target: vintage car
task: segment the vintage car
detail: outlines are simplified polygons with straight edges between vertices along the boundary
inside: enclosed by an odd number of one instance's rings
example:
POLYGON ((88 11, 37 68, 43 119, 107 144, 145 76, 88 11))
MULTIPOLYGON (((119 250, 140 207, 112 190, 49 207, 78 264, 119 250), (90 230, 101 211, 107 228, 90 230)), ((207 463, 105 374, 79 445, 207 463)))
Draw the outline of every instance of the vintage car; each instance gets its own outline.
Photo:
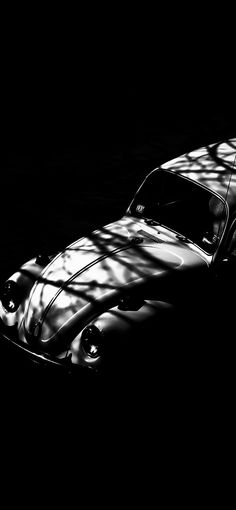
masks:
POLYGON ((0 287, 1 342, 9 343, 12 358, 18 353, 40 365, 60 368, 69 373, 103 374, 137 367, 154 367, 161 363, 161 352, 171 339, 176 339, 185 333, 193 338, 194 332, 217 292, 213 282, 221 273, 221 267, 229 267, 236 252, 236 175, 235 170, 236 138, 213 144, 183 155, 160 166, 147 175, 122 218, 76 241, 61 252, 53 256, 42 254, 27 262, 0 287), (188 320, 192 313, 195 322, 188 320))

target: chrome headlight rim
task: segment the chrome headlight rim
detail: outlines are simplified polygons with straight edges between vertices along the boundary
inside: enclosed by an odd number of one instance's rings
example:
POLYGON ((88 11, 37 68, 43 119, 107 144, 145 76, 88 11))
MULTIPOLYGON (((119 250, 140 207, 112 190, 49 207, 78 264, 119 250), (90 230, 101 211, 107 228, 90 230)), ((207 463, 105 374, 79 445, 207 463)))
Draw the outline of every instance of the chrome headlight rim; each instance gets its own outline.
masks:
POLYGON ((17 283, 13 280, 7 280, 2 286, 0 290, 0 298, 3 308, 9 313, 15 313, 18 309, 20 305, 21 301, 21 294, 20 289, 17 283))
POLYGON ((81 334, 81 346, 84 352, 89 358, 94 359, 100 358, 104 351, 103 333, 96 325, 92 324, 90 324, 84 328, 81 334))

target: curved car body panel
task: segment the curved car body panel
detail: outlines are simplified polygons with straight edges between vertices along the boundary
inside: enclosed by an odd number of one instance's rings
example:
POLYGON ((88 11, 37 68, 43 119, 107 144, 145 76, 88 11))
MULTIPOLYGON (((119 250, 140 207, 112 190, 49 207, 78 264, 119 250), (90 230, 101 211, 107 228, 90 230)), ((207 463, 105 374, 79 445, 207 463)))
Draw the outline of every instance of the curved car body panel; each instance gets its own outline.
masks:
POLYGON ((198 301, 198 296, 203 294, 202 282, 207 285, 207 278, 219 257, 219 252, 222 259, 225 242, 236 207, 236 178, 233 172, 236 150, 236 140, 231 140, 226 143, 208 146, 168 162, 149 174, 137 192, 124 217, 76 241, 55 257, 33 259, 20 268, 6 283, 10 281, 12 286, 20 290, 21 302, 15 311, 13 302, 7 300, 8 293, 2 293, 0 303, 0 317, 6 328, 17 333, 14 343, 23 342, 30 353, 45 354, 45 363, 50 358, 68 360, 69 353, 73 364, 97 368, 102 363, 103 355, 94 355, 96 344, 90 353, 83 346, 83 334, 89 329, 95 332, 111 354, 111 367, 116 359, 120 359, 116 347, 118 342, 123 353, 125 339, 140 331, 146 336, 146 349, 140 344, 139 349, 146 358, 150 355, 153 332, 158 332, 162 321, 168 329, 171 325, 167 315, 179 305, 183 308, 198 301), (138 202, 139 192, 144 184, 155 171, 160 175, 168 175, 175 184, 164 194, 161 185, 157 195, 155 189, 151 190, 152 200, 144 194, 144 201, 138 202), (212 218, 211 225, 218 229, 211 239, 203 237, 205 225, 205 211, 202 207, 201 198, 206 206, 218 203, 213 213, 207 209, 207 219, 212 218), (147 214, 153 210, 157 211, 156 218, 147 214), (158 216, 160 209, 162 213, 163 222, 158 216), (198 236, 200 223, 201 229, 200 242, 198 236), (180 195, 176 197, 176 189, 180 190, 180 195))
POLYGON ((170 272, 187 270, 191 268, 201 267, 207 264, 199 253, 177 240, 175 235, 162 227, 162 231, 148 228, 131 218, 125 217, 119 221, 107 226, 101 231, 94 233, 91 239, 87 238, 70 247, 59 256, 43 271, 40 282, 35 284, 32 290, 27 311, 25 315, 24 327, 32 342, 43 346, 45 350, 50 350, 57 341, 59 331, 66 327, 75 315, 78 331, 104 309, 111 306, 124 292, 126 293, 131 289, 143 287, 150 280, 166 277, 170 272), (34 335, 35 329, 40 323, 40 335, 34 335))

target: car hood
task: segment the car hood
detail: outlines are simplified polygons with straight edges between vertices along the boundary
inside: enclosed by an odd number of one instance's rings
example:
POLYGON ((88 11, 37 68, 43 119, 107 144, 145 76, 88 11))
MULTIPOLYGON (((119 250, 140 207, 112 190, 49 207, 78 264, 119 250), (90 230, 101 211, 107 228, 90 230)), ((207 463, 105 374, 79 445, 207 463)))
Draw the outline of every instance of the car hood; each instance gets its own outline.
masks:
POLYGON ((43 270, 39 279, 32 289, 27 309, 25 314, 24 327, 26 338, 35 344, 39 345, 49 351, 55 348, 58 342, 58 337, 63 338, 67 329, 67 340, 69 337, 70 325, 76 324, 77 333, 89 322, 103 311, 113 306, 121 294, 135 288, 139 288, 148 282, 158 278, 163 280, 168 275, 194 267, 206 266, 206 261, 195 251, 191 247, 176 239, 176 235, 163 228, 157 233, 157 227, 149 227, 142 221, 136 221, 133 217, 126 216, 119 221, 106 226, 92 233, 89 237, 83 238, 75 242, 54 258, 50 264, 43 270))

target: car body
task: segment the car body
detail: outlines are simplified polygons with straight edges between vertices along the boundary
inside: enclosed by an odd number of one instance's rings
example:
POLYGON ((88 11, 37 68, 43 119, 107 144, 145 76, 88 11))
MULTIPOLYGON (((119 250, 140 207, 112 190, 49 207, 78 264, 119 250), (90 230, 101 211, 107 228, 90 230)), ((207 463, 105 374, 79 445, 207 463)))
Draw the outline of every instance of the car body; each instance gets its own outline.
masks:
MULTIPOLYGON (((112 371, 123 371, 121 367, 158 362, 158 345, 165 343, 165 338, 173 337, 173 329, 179 320, 183 332, 184 317, 201 306, 204 314, 206 288, 214 291, 213 281, 221 266, 229 267, 236 243, 236 175, 235 170, 236 138, 198 149, 167 162, 149 173, 139 188, 127 210, 122 218, 93 232, 89 235, 76 241, 55 256, 40 255, 22 265, 1 287, 0 304, 1 330, 2 340, 12 346, 11 355, 18 351, 31 360, 43 365, 60 367, 69 372, 84 369, 89 373, 96 374, 112 371)), ((197 311, 197 322, 203 318, 197 311)))

